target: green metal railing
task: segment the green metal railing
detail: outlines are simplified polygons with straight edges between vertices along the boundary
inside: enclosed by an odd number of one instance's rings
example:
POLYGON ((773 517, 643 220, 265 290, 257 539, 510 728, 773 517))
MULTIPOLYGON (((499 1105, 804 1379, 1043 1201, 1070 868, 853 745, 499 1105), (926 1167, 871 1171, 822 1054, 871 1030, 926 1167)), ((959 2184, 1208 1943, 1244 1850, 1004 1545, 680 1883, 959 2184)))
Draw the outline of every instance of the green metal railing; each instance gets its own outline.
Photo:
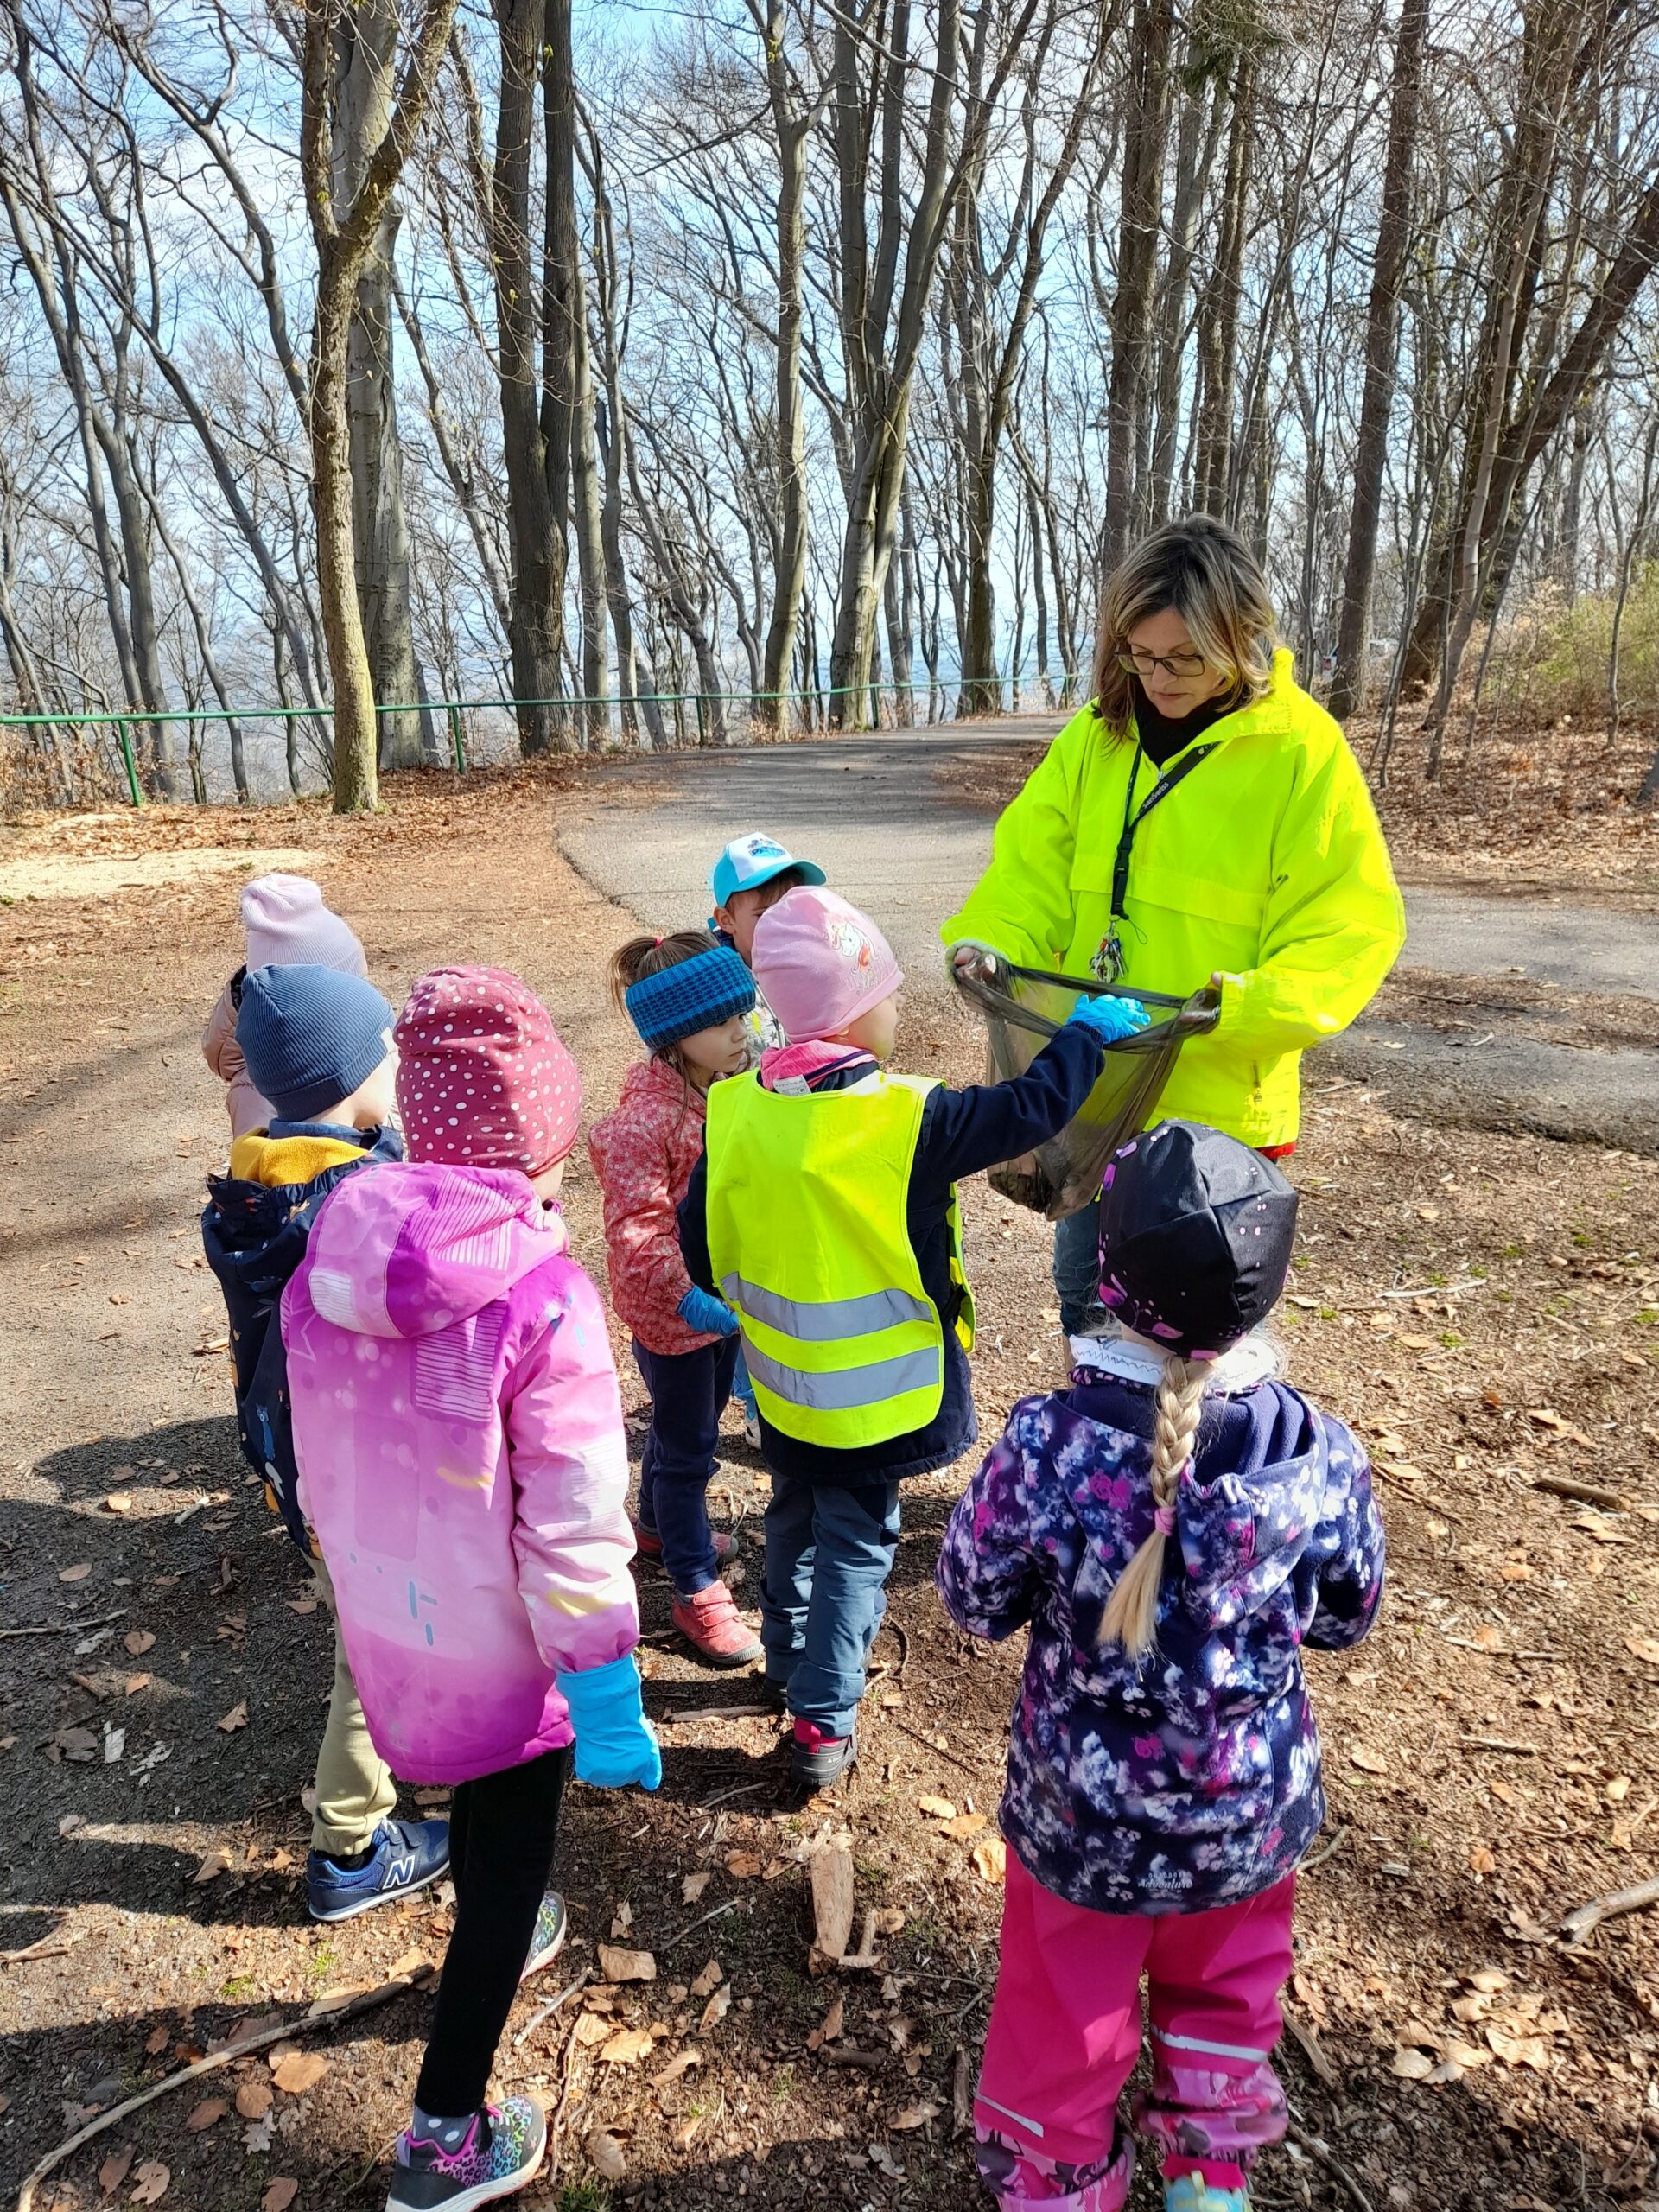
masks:
MULTIPOLYGON (((775 692, 734 691, 572 696, 524 701, 505 697, 428 700, 379 705, 377 716, 410 715, 443 718, 456 773, 469 770, 464 715, 489 712, 518 719, 524 712, 548 712, 565 724, 591 723, 599 714, 632 715, 645 707, 672 710, 677 729, 688 709, 696 714, 698 747, 708 746, 711 711, 718 707, 746 706, 752 720, 760 707, 804 709, 804 728, 827 724, 830 702, 851 696, 868 701, 871 726, 880 727, 882 696, 938 696, 944 708, 955 695, 958 719, 963 693, 982 694, 995 686, 999 702, 1007 690, 1013 712, 1026 680, 1004 677, 966 682, 960 678, 898 683, 874 681, 860 685, 775 692)), ((133 805, 140 808, 146 803, 132 732, 211 724, 327 722, 334 716, 332 705, 261 707, 0 715, 0 729, 111 730, 133 805)), ((1028 688, 1035 694, 1046 690, 1058 709, 1073 700, 1076 677, 1063 674, 1057 679, 1033 677, 1028 688)))

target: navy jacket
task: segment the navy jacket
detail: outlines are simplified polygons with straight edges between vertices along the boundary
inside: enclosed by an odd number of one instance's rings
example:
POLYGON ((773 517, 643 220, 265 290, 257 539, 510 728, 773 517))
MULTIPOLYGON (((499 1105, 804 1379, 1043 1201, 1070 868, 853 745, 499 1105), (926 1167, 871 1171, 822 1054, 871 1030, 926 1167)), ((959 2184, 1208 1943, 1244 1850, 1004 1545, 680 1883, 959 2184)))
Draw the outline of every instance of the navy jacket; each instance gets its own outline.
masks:
MULTIPOLYGON (((969 1367, 953 1328, 962 1296, 950 1273, 949 1200, 952 1184, 1033 1148, 1055 1134, 1079 1111, 1100 1076, 1103 1050, 1096 1037, 1082 1027, 1065 1026, 1034 1058, 1023 1076, 1007 1082, 952 1090, 940 1084, 925 1099, 908 1191, 907 1228, 926 1295, 937 1306, 944 1325, 945 1348, 943 1397, 931 1421, 878 1446, 851 1452, 786 1437, 760 1414, 764 1457, 775 1474, 844 1485, 900 1480, 947 1465, 978 1440, 969 1367)), ((681 1246, 692 1281, 706 1290, 717 1292, 709 1251, 706 1214, 707 1152, 699 1159, 678 1212, 681 1246)), ((863 1078, 868 1062, 832 1072, 819 1088, 837 1090, 863 1078)))
POLYGON ((313 1224, 324 1200, 343 1177, 373 1161, 403 1160, 402 1139, 394 1129, 359 1131, 322 1122, 275 1122, 270 1124, 269 1139, 315 1138, 359 1147, 358 1156, 332 1166, 307 1182, 272 1185, 226 1174, 208 1176, 209 1200, 200 1217, 204 1252, 226 1299, 238 1433, 243 1454, 266 1484, 268 1495, 296 1545, 309 1557, 313 1548, 297 1501, 286 1363, 277 1311, 282 1291, 304 1255, 313 1224))

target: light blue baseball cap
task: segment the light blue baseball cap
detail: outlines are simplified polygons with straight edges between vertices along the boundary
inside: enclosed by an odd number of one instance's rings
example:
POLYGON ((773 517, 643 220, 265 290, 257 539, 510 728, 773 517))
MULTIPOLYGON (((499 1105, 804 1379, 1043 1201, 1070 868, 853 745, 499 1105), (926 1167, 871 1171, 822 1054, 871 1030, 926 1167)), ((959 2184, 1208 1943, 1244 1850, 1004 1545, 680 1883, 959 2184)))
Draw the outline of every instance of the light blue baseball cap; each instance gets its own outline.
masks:
POLYGON ((798 870, 806 884, 823 885, 826 880, 824 870, 816 863, 796 858, 779 841, 766 834, 754 831, 729 841, 716 861, 709 879, 709 890, 716 906, 723 906, 739 891, 758 889, 786 870, 798 870))

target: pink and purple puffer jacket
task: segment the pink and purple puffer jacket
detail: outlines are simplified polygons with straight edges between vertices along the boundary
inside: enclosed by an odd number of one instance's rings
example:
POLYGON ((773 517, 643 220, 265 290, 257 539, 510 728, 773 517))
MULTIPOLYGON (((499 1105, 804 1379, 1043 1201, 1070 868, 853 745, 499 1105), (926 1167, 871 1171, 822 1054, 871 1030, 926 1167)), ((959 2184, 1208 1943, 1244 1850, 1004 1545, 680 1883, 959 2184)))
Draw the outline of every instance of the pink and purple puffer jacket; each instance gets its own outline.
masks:
POLYGON ((373 1742, 393 1771, 407 1779, 449 1785, 513 1766, 573 1740, 556 1676, 606 1665, 634 1649, 639 1632, 626 1496, 629 1472, 618 1388, 600 1296, 568 1251, 563 1224, 518 1172, 391 1163, 345 1179, 323 1207, 282 1304, 301 1503, 320 1542, 335 1590, 342 1635, 373 1742))

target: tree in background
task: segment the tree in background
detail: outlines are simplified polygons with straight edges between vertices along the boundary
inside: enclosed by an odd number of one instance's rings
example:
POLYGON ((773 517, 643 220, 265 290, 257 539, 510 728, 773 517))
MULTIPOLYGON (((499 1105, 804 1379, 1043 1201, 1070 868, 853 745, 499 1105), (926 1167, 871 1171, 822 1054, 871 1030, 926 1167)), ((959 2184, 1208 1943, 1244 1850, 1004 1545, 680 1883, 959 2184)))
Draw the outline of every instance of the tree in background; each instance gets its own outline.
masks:
POLYGON ((339 813, 373 807, 378 802, 378 734, 374 683, 357 582, 350 399, 352 336, 361 283, 427 109, 454 22, 456 0, 423 0, 407 56, 378 136, 372 138, 354 182, 338 175, 334 157, 334 94, 346 60, 344 46, 354 13, 350 0, 302 0, 301 171, 318 265, 306 410, 311 454, 318 596, 334 692, 334 804, 339 813))

